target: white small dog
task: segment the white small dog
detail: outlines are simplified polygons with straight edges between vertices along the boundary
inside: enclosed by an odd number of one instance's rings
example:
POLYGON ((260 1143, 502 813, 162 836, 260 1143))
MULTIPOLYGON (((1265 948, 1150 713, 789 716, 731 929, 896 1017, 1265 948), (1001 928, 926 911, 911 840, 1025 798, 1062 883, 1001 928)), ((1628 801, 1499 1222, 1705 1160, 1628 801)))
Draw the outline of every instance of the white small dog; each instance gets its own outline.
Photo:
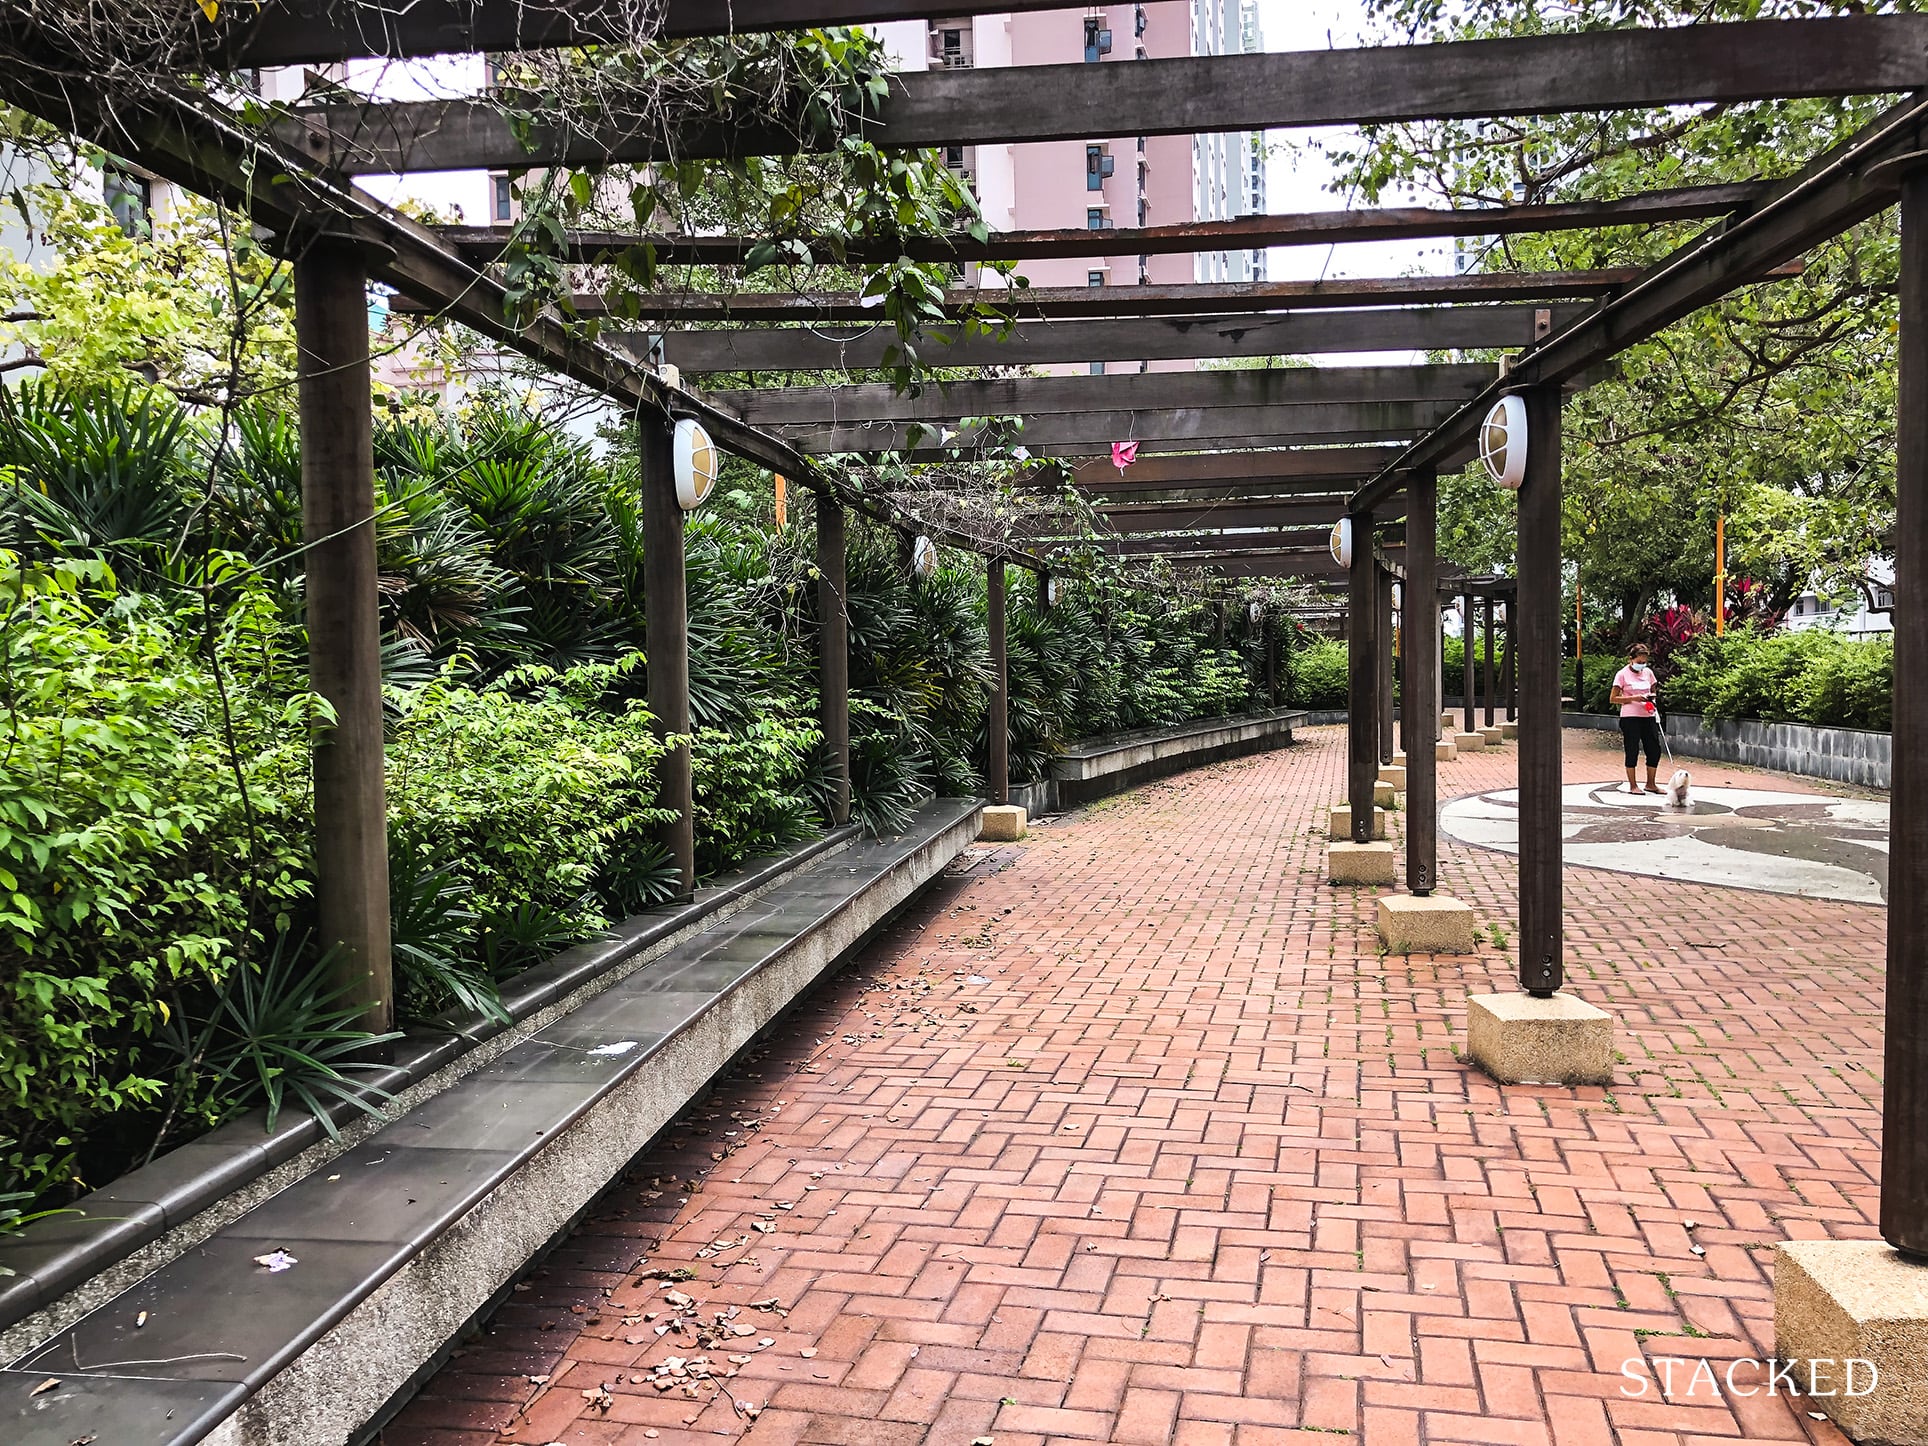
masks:
POLYGON ((1690 775, 1687 769, 1682 768, 1676 770, 1671 776, 1666 792, 1666 803, 1668 807, 1685 808, 1689 806, 1689 797, 1690 775))

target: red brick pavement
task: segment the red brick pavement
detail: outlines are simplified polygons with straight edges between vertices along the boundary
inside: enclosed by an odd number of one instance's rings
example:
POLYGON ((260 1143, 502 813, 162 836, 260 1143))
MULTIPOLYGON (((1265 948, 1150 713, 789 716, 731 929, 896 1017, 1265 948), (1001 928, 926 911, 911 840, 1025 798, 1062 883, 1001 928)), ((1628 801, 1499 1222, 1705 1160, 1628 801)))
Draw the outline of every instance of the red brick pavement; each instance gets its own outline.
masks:
MULTIPOLYGON (((1322 810, 1343 787, 1341 732, 1318 728, 1293 750, 1220 765, 1084 810, 940 884, 698 1105, 384 1433, 386 1446, 679 1442, 745 1435, 751 1444, 1094 1441, 1262 1446, 1342 1433, 1382 1446, 1421 1441, 1514 1446, 1700 1446, 1740 1440, 1842 1442, 1798 1401, 1711 1391, 1693 1369, 1772 1351, 1771 1244, 1788 1236, 1872 1236, 1877 1155, 1881 909, 1568 870, 1571 987, 1616 1013, 1625 1060, 1612 1089, 1498 1088, 1458 1060, 1467 990, 1507 986, 1514 963, 1493 941, 1476 958, 1381 958, 1372 927, 1372 890, 1335 890, 1323 880, 1322 810), (644 1262, 695 1272, 681 1286, 704 1319, 732 1311, 752 1332, 707 1349, 675 1330, 663 1280, 637 1279, 644 1262), (724 1382, 655 1389, 658 1363, 705 1356, 724 1382), (1624 1362, 1674 1376, 1633 1398, 1624 1362)), ((1447 842, 1443 877, 1501 940, 1513 931, 1514 861, 1447 842)), ((1443 795, 1507 785, 1512 748, 1443 767, 1443 795)), ((1568 734, 1568 779, 1617 777, 1617 739, 1568 734)), ((1701 767, 1701 782, 1745 781, 1745 770, 1701 767)))

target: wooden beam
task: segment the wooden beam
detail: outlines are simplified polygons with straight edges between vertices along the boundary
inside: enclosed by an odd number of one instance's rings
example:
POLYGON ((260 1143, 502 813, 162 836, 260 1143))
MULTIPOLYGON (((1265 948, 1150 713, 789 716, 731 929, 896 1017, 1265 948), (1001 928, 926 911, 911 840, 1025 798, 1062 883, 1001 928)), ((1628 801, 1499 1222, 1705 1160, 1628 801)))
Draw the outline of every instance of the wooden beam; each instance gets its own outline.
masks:
POLYGON ((334 237, 307 245, 294 264, 303 540, 306 547, 305 617, 310 688, 334 710, 334 722, 312 745, 315 895, 319 947, 337 950, 330 968, 340 1007, 357 1010, 360 1026, 374 1033, 390 1030, 395 1018, 391 943, 375 486, 369 334, 366 319, 367 253, 334 237))
MULTIPOLYGON (((363 57, 399 58, 480 51, 524 51, 631 42, 641 15, 661 16, 653 35, 669 39, 870 24, 929 16, 931 0, 668 0, 655 11, 619 0, 550 0, 538 5, 525 0, 414 0, 407 4, 348 3, 339 0, 266 0, 262 7, 236 6, 237 21, 215 29, 189 53, 195 58, 229 67, 319 65, 363 57)), ((1064 0, 945 0, 944 17, 1064 8, 1064 0)))
POLYGON ((1144 457, 1122 472, 1107 458, 1075 462, 1071 469, 1073 485, 1123 492, 1133 488, 1224 482, 1341 479, 1355 474, 1353 469, 1363 467, 1376 474, 1400 454, 1398 447, 1363 447, 1359 448, 1313 448, 1215 452, 1144 457))
POLYGON ((1348 662, 1347 787, 1351 841, 1357 845, 1372 842, 1379 753, 1377 734, 1379 715, 1377 699, 1379 631, 1378 600, 1378 573, 1373 556, 1371 516, 1363 515, 1352 518, 1352 554, 1348 574, 1347 657, 1348 662))
MULTIPOLYGON (((1928 785, 1928 570, 1928 173, 1916 168, 1904 179, 1901 196, 1895 561, 1892 789, 1884 1014, 1885 1043, 1879 1228, 1887 1242, 1914 1259, 1928 1258, 1928 785)), ((1522 703, 1531 715, 1532 697, 1523 690, 1522 703)))
POLYGON ((1345 367, 1291 367, 1092 376, 1009 378, 932 382, 910 395, 882 383, 711 391, 710 400, 756 428, 864 422, 941 422, 976 417, 1044 417, 1124 410, 1246 408, 1358 402, 1460 402, 1479 394, 1498 374, 1491 364, 1345 367))
POLYGON ((987 625, 991 670, 991 693, 987 707, 987 782, 990 802, 996 806, 1009 803, 1009 687, 1006 616, 1006 578, 1004 562, 995 559, 987 562, 987 625))
MULTIPOLYGON (((864 135, 881 146, 924 147, 1391 123, 1415 120, 1533 115, 1908 91, 1928 84, 1928 16, 1864 16, 1613 30, 1426 45, 1158 59, 1123 64, 991 67, 901 74, 864 135)), ((288 138, 305 142, 313 159, 346 173, 508 168, 793 154, 798 140, 788 124, 755 126, 704 117, 667 136, 659 116, 611 113, 594 124, 535 125, 520 137, 506 107, 482 100, 327 107, 289 122, 288 138)))
MULTIPOLYGON (((648 704, 658 737, 686 739, 692 732, 689 686, 689 651, 684 513, 680 505, 673 473, 672 428, 662 412, 645 410, 638 413, 642 513, 648 704)), ((693 765, 688 741, 672 746, 659 763, 659 806, 672 812, 661 828, 660 840, 678 875, 680 897, 693 897, 697 884, 694 827, 693 765)))
MULTIPOLYGON (((1083 227, 994 232, 981 240, 964 233, 871 240, 836 235, 801 236, 794 240, 820 260, 849 264, 886 263, 904 255, 916 260, 979 263, 1151 255, 1421 239, 1486 237, 1657 224, 1722 216, 1760 199, 1767 184, 1753 182, 1666 189, 1601 200, 1463 208, 1421 207, 1342 209, 1302 213, 1262 213, 1221 220, 1198 220, 1154 226, 1094 229, 1083 227)), ((553 251, 559 260, 577 264, 607 264, 646 247, 658 265, 742 266, 765 240, 751 236, 646 233, 598 230, 565 231, 553 251)), ((441 232, 472 262, 499 261, 512 228, 451 226, 441 232)), ((499 165, 526 165, 528 161, 514 158, 499 165)))
MULTIPOLYGON (((1317 526, 1298 528, 1255 528, 1244 531, 1205 531, 1151 536, 1127 535, 1067 539, 1057 543, 1038 544, 1057 552, 1073 552, 1085 548, 1113 556, 1154 555, 1172 557, 1226 557, 1323 547, 1329 545, 1330 521, 1317 526)), ((1404 535, 1395 527, 1395 535, 1404 535)))
POLYGON ((1518 975, 1521 988, 1536 997, 1550 997, 1564 982, 1562 845, 1563 841, 1561 687, 1562 665, 1562 586, 1561 521, 1562 496, 1561 395, 1557 385, 1541 384, 1526 393, 1528 425, 1532 435, 1517 515, 1518 597, 1521 619, 1519 671, 1522 714, 1519 726, 1519 902, 1518 975))
MULTIPOLYGON (((1568 303, 1545 308, 1522 306, 1437 307, 1295 312, 1260 316, 1237 314, 1022 322, 1006 333, 931 333, 915 345, 920 360, 933 367, 1030 366, 1099 361, 1153 361, 1369 352, 1522 349, 1585 315, 1586 305, 1568 303)), ((666 359, 688 373, 867 370, 885 367, 903 345, 892 328, 873 327, 845 339, 795 327, 775 329, 608 333, 605 338, 642 355, 660 337, 666 359)))
POLYGON ((819 494, 815 504, 816 547, 818 574, 820 722, 830 763, 831 823, 835 826, 849 822, 851 799, 851 771, 849 667, 849 614, 846 578, 847 562, 847 511, 834 497, 819 494))
MULTIPOLYGON (((1348 402, 1331 404, 1130 411, 1116 410, 1039 417, 1029 421, 1018 436, 1034 452, 1045 446, 1079 446, 1091 453, 1108 452, 1113 442, 1127 439, 1198 446, 1263 438, 1277 443, 1378 442, 1417 437, 1453 413, 1454 404, 1439 402, 1348 402)), ((899 452, 936 459, 946 455, 932 437, 914 449, 905 425, 887 422, 772 427, 796 450, 806 455, 899 452)), ((953 444, 968 450, 968 437, 953 444)), ((928 433, 931 424, 913 423, 928 433)))
POLYGON ((1223 578, 1253 578, 1262 577, 1322 580, 1338 579, 1344 575, 1331 558, 1329 550, 1323 546, 1309 546, 1263 554, 1257 553, 1233 556, 1172 557, 1166 560, 1171 567, 1182 572, 1205 572, 1223 578))
MULTIPOLYGON (((1305 309, 1488 303, 1546 302, 1608 295, 1644 276, 1643 268, 1622 267, 1583 271, 1479 272, 1442 276, 1076 287, 1011 288, 996 299, 1021 320, 1055 320, 1149 316, 1223 315, 1305 309)), ((879 322, 878 304, 849 293, 738 291, 724 295, 706 291, 626 294, 615 309, 599 293, 583 292, 572 298, 572 309, 583 317, 619 314, 625 322, 732 323, 741 326, 790 322, 879 322)), ((984 300, 980 288, 954 288, 946 293, 942 308, 952 317, 984 300)), ((479 263, 493 261, 500 252, 499 232, 496 239, 471 257, 479 263)), ((425 308, 403 297, 390 308, 399 313, 419 312, 425 308)))
POLYGON ((1100 514, 1102 528, 1122 535, 1232 528, 1329 527, 1345 513, 1347 498, 1343 492, 1288 502, 1223 503, 1197 502, 1103 509, 1100 514))
POLYGON ((1506 379, 1406 451, 1388 472, 1360 489, 1359 502, 1369 506, 1377 492, 1393 486, 1393 471, 1437 465, 1439 456, 1470 438, 1501 393, 1545 383, 1564 384, 1734 290, 1803 255, 1809 248, 1888 207, 1899 193, 1895 163, 1928 147, 1928 102, 1918 96, 1893 107, 1866 128, 1774 187, 1769 199, 1692 239, 1652 268, 1644 280, 1555 335, 1517 363, 1506 379))
POLYGON ((1430 896, 1437 883, 1437 738, 1439 715, 1436 705, 1440 672, 1440 636, 1436 601, 1436 477, 1428 470, 1407 477, 1408 495, 1402 640, 1407 665, 1406 686, 1401 712, 1401 733, 1407 757, 1407 804, 1403 816, 1406 850, 1406 885, 1415 896, 1430 896))

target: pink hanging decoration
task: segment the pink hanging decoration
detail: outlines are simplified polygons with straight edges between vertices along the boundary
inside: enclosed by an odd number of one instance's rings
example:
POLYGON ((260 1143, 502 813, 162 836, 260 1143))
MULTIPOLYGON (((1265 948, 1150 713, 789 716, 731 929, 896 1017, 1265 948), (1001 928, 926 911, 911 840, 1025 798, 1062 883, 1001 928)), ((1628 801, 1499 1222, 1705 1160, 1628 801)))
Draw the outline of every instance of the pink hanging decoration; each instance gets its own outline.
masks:
POLYGON ((1111 449, 1112 461, 1117 469, 1122 472, 1136 461, 1140 443, 1134 441, 1114 442, 1111 449))

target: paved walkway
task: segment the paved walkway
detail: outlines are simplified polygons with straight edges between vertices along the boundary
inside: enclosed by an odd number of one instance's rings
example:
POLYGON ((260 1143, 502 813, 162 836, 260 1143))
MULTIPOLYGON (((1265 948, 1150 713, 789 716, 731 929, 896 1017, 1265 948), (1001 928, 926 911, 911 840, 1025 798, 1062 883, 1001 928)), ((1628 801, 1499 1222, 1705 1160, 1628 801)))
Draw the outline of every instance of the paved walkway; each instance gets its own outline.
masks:
MULTIPOLYGON (((1474 904, 1488 939, 1477 958, 1382 959, 1372 929, 1372 894, 1324 883, 1322 809, 1343 787, 1341 731, 1316 728, 1293 750, 1219 765, 1081 812, 941 883, 698 1107, 384 1434, 386 1446, 704 1441, 894 1443, 1098 1441, 1266 1446, 1340 1433, 1381 1446, 1424 1440, 1510 1446, 1704 1446, 1733 1440, 1843 1442, 1797 1400, 1691 1389, 1695 1362, 1766 1356, 1771 1350, 1770 1244, 1786 1237, 1873 1235, 1884 912, 1877 908, 1568 869, 1572 987, 1616 1012, 1625 1062, 1613 1089, 1498 1088, 1457 1060, 1467 990, 1507 986, 1515 869, 1512 857, 1443 840, 1446 884, 1474 904)), ((1442 767, 1442 796, 1510 785, 1511 747, 1442 767)), ((1568 780, 1615 778, 1618 740, 1567 734, 1568 780)), ((1696 783, 1760 786, 1762 775, 1697 763, 1696 783)), ((1757 1388, 1766 1372, 1742 1366, 1734 1383, 1757 1388)))

